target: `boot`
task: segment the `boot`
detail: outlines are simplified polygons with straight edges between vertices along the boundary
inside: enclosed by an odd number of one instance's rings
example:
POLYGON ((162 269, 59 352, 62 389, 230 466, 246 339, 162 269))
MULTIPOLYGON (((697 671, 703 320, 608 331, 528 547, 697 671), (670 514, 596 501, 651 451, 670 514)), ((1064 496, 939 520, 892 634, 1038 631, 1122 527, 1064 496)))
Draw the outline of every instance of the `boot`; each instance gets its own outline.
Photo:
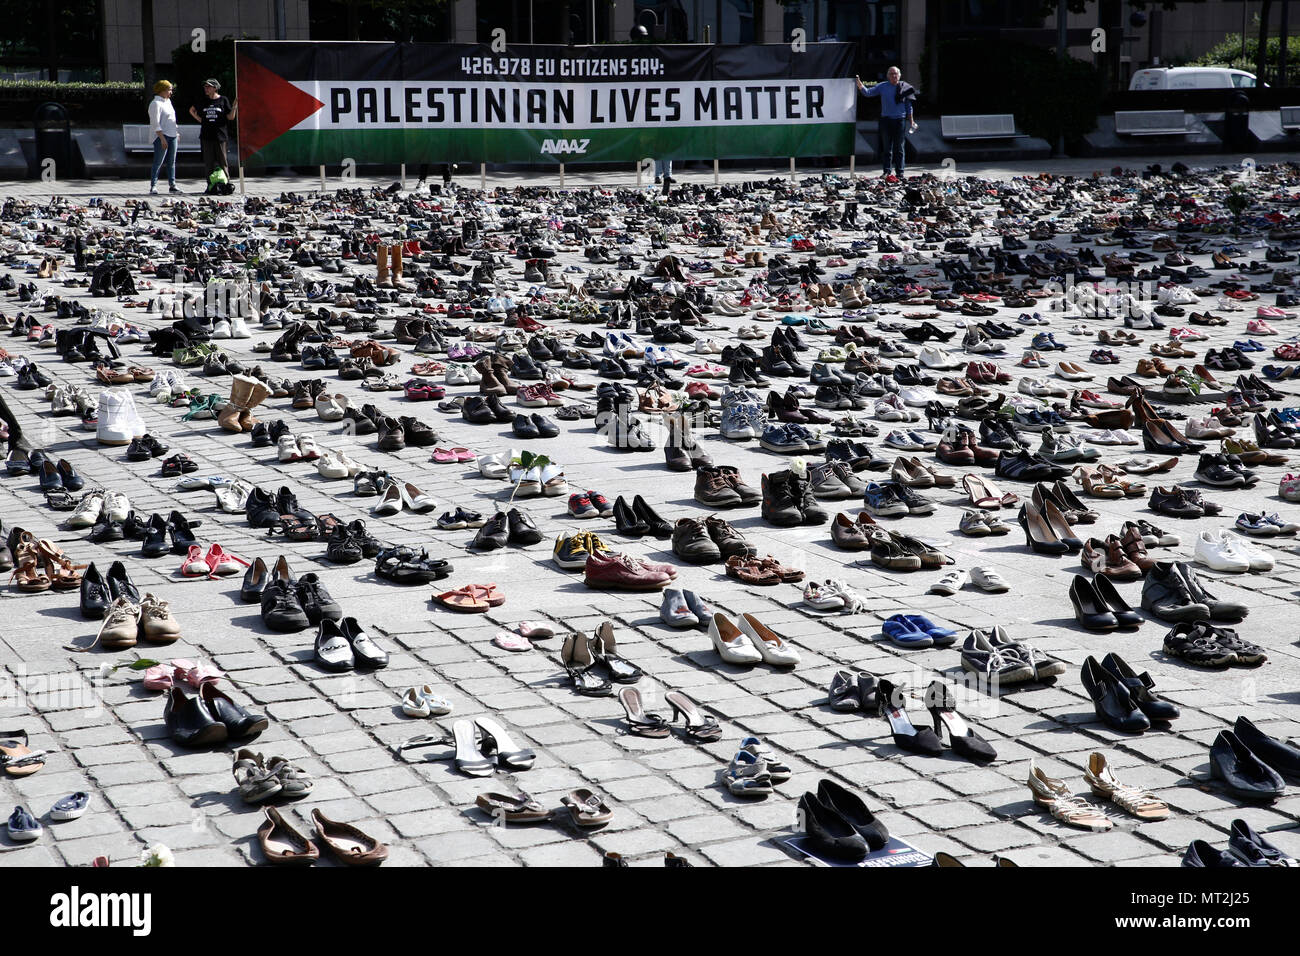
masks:
POLYGON ((403 266, 403 246, 400 244, 394 244, 390 249, 390 263, 392 274, 392 287, 400 289, 407 288, 402 284, 403 266))
POLYGON ((786 471, 762 475, 762 496, 761 513, 763 518, 772 524, 784 527, 799 525, 803 520, 798 500, 790 484, 791 473, 786 471))
POLYGON ((218 412, 217 419, 219 425, 225 430, 236 433, 250 431, 256 423, 251 414, 251 410, 271 395, 270 389, 258 379, 236 374, 232 379, 230 396, 226 405, 218 412))
POLYGON ((392 284, 389 276, 388 253, 388 247, 381 243, 376 248, 377 276, 376 285, 380 287, 391 288, 392 284))
POLYGON ((829 514, 819 506, 812 491, 812 483, 808 475, 806 466, 801 467, 797 464, 791 468, 787 484, 789 492, 797 507, 804 525, 820 525, 828 520, 829 514))

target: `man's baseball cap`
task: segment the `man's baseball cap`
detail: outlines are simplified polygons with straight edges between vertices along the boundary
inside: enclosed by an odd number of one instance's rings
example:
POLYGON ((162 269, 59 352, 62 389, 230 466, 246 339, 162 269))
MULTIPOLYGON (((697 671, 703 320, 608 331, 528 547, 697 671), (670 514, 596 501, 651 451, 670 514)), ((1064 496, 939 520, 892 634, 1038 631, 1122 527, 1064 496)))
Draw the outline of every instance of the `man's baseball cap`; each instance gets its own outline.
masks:
POLYGON ((204 85, 210 87, 219 92, 221 87, 220 82, 214 78, 205 79, 204 85))

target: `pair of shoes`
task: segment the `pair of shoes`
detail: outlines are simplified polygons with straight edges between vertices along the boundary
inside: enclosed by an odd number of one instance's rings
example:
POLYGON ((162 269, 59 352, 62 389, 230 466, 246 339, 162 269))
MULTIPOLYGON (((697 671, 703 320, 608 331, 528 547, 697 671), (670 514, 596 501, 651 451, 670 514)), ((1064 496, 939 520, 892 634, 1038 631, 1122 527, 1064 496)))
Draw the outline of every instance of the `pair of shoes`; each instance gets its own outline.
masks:
POLYGON ((481 525, 470 546, 471 548, 483 550, 494 550, 510 545, 523 547, 540 542, 543 536, 530 516, 515 507, 506 512, 497 511, 481 525))
POLYGON ((1208 668, 1224 668, 1232 665, 1258 666, 1267 661, 1267 655, 1261 647, 1241 639, 1235 630, 1214 625, 1208 622, 1183 621, 1174 625, 1164 637, 1164 651, 1171 656, 1180 658, 1193 665, 1208 668))
POLYGON ((918 730, 907 713, 902 688, 885 679, 878 681, 877 697, 878 713, 888 721, 895 745, 910 752, 931 756, 940 756, 943 752, 943 730, 947 729, 952 752, 976 763, 987 763, 996 758, 996 752, 990 744, 976 733, 956 711, 956 700, 952 687, 938 680, 931 682, 924 694, 925 705, 930 714, 934 730, 924 727, 918 730))
POLYGON ((822 779, 816 793, 805 792, 798 802, 799 825, 808 837, 810 849, 829 857, 851 861, 861 860, 871 851, 882 849, 890 839, 885 825, 875 818, 862 799, 830 780, 822 779))
POLYGON ((139 640, 157 644, 173 644, 180 636, 180 625, 171 614, 168 602, 159 600, 149 593, 140 599, 137 592, 134 601, 125 590, 121 595, 113 599, 102 614, 103 622, 93 642, 85 647, 67 645, 66 649, 78 652, 89 651, 97 645, 113 650, 134 647, 139 640))
POLYGON ((737 752, 733 757, 723 778, 733 796, 761 797, 772 793, 774 787, 789 780, 792 772, 790 767, 778 758, 776 754, 765 748, 759 738, 750 736, 743 739, 737 752))
POLYGON ((1193 567, 1185 562, 1156 561, 1147 575, 1142 592, 1141 606, 1160 619, 1173 622, 1210 620, 1234 624, 1244 619, 1249 613, 1248 607, 1238 602, 1218 599, 1205 588, 1193 567))
POLYGON ((711 605, 693 591, 676 588, 665 588, 659 612, 660 619, 670 627, 681 628, 697 627, 705 629, 716 611, 711 605))
POLYGON ((1300 779, 1300 748, 1294 742, 1278 740, 1266 734, 1245 717, 1239 715, 1232 731, 1221 731, 1210 747, 1209 755, 1211 776, 1224 782, 1225 786, 1236 795, 1247 800, 1272 801, 1285 794, 1286 785, 1283 778, 1300 779))
POLYGON ((1168 723, 1181 715, 1176 706, 1153 693, 1154 682, 1148 673, 1137 674, 1118 654, 1110 653, 1099 664, 1093 656, 1086 658, 1080 674, 1083 686, 1093 702, 1097 716, 1111 728, 1123 733, 1140 733, 1150 728, 1154 722, 1168 723))
POLYGON ((963 669, 980 676, 992 687, 1035 681, 1045 681, 1061 675, 1067 670, 1064 662, 1027 642, 1011 640, 1001 625, 986 631, 979 629, 972 630, 963 645, 961 660, 963 669))
POLYGON ((837 670, 831 680, 828 690, 828 698, 831 708, 838 712, 851 712, 860 711, 874 716, 879 710, 877 697, 878 691, 877 678, 869 673, 863 672, 856 673, 845 670, 837 670))
POLYGON ((720 612, 715 612, 711 618, 708 632, 710 640, 724 662, 745 666, 767 663, 779 667, 794 667, 800 662, 800 655, 795 647, 751 614, 743 613, 733 622, 720 612))
POLYGON ((894 614, 882 624, 882 633, 900 647, 914 648, 931 647, 944 647, 953 644, 956 639, 956 631, 938 626, 922 615, 894 614))
MULTIPOLYGON (((388 847, 351 824, 332 820, 324 816, 318 808, 311 813, 316 839, 340 863, 352 866, 378 865, 388 858, 388 847)), ((268 863, 279 865, 310 865, 319 859, 319 848, 290 824, 275 807, 264 807, 266 819, 257 831, 258 842, 268 863)))
POLYGON ((1233 867, 1300 867, 1300 861, 1268 842, 1242 819, 1237 819, 1231 822, 1229 843, 1227 851, 1219 851, 1203 840, 1195 840, 1190 843, 1182 861, 1182 867, 1210 868, 1233 867))
POLYGON ((273 757, 267 762, 261 754, 247 749, 240 749, 235 756, 232 769, 242 799, 247 803, 260 803, 275 797, 294 799, 307 795, 314 788, 314 781, 309 773, 282 757, 273 757))
POLYGON ((164 710, 164 723, 173 740, 185 747, 194 748, 223 743, 228 740, 251 739, 266 729, 269 720, 264 716, 249 712, 222 691, 218 691, 213 681, 204 681, 197 694, 191 694, 175 684, 169 693, 164 710))
POLYGON ((278 631, 298 631, 326 619, 337 622, 343 618, 342 609, 332 598, 317 573, 311 571, 300 579, 293 578, 285 556, 281 554, 270 571, 261 558, 257 558, 247 571, 240 591, 241 599, 246 602, 260 601, 262 619, 268 627, 278 631))
POLYGON ((576 633, 569 634, 561 649, 561 659, 575 692, 584 696, 611 696, 613 692, 610 681, 626 684, 636 683, 643 675, 643 669, 619 655, 612 621, 605 620, 597 627, 592 636, 576 633), (608 676, 601 676, 601 667, 608 676))
POLYGON ((1082 797, 1075 796, 1063 780, 1049 776, 1037 767, 1036 759, 1031 759, 1028 783, 1034 802, 1047 808, 1054 817, 1067 825, 1096 832, 1110 831, 1114 824, 1105 814, 1082 797))
POLYGON ((328 671, 346 671, 355 668, 376 669, 386 667, 389 662, 389 654, 378 646, 353 616, 336 620, 322 617, 314 644, 315 661, 328 671))
POLYGON ((671 531, 673 553, 687 562, 695 564, 713 563, 725 559, 754 557, 757 552, 741 532, 728 522, 714 515, 706 518, 683 518, 678 520, 671 531))
POLYGON ((401 705, 403 712, 406 716, 424 718, 432 716, 443 716, 451 713, 453 709, 451 702, 436 692, 431 685, 426 684, 419 687, 411 686, 403 695, 401 705))

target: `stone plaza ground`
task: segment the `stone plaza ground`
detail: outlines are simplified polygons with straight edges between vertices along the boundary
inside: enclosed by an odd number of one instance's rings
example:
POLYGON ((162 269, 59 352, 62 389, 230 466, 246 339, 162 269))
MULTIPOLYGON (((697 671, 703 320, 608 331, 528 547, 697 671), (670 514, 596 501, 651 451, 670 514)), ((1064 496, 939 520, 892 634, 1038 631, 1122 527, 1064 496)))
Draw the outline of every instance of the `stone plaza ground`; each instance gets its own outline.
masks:
MULTIPOLYGON (((725 515, 764 552, 807 571, 808 579, 844 578, 868 600, 860 615, 817 614, 802 604, 800 586, 753 587, 723 576, 720 566, 684 566, 655 538, 626 543, 626 551, 679 565, 678 586, 694 590, 731 615, 749 612, 796 644, 803 660, 792 672, 722 665, 703 631, 669 629, 658 620, 659 594, 599 593, 551 564, 551 542, 562 529, 586 527, 623 550, 609 520, 577 522, 565 514, 565 497, 518 500, 546 535, 542 544, 481 554, 466 550, 474 531, 439 531, 432 519, 457 505, 489 514, 510 495, 506 482, 481 478, 474 466, 433 464, 419 447, 390 455, 274 398, 255 413, 413 482, 440 502, 434 514, 374 518, 348 482, 326 482, 308 464, 279 464, 275 451, 148 401, 147 388, 132 388, 150 432, 199 463, 199 474, 243 478, 265 488, 291 487, 309 511, 363 519, 379 538, 424 545, 456 566, 445 586, 495 581, 508 600, 484 615, 457 615, 430 602, 430 587, 404 588, 374 577, 371 561, 343 568, 323 561, 323 543, 288 544, 217 510, 208 491, 178 492, 154 462, 133 463, 67 418, 52 418, 40 391, 19 391, 0 384, 31 437, 99 487, 126 492, 137 513, 181 511, 204 520, 197 535, 250 560, 286 554, 295 574, 317 571, 347 614, 374 628, 393 657, 386 670, 330 675, 312 664, 312 632, 273 634, 238 596, 239 578, 185 580, 174 557, 144 561, 133 541, 94 546, 47 508, 34 478, 0 477, 0 519, 54 540, 78 563, 124 560, 140 590, 168 600, 184 631, 177 645, 135 648, 144 657, 209 661, 228 675, 227 690, 271 721, 251 749, 293 759, 315 776, 315 791, 282 812, 308 833, 311 808, 354 824, 390 844, 389 865, 597 866, 610 850, 638 865, 657 865, 666 850, 705 866, 805 865, 782 842, 795 834, 795 802, 825 776, 858 791, 894 835, 931 854, 942 850, 978 867, 997 854, 1024 866, 1175 866, 1191 839, 1224 845, 1230 821, 1240 816, 1282 849, 1300 856, 1300 797, 1294 789, 1271 806, 1245 807, 1208 777, 1207 747, 1241 714, 1281 739, 1300 735, 1300 629, 1296 624, 1300 563, 1293 537, 1259 542, 1277 563, 1271 572, 1233 576, 1202 572, 1220 595, 1250 605, 1242 636, 1265 647, 1270 661, 1256 670, 1199 671, 1160 652, 1166 625, 1148 619, 1139 631, 1096 635, 1076 625, 1066 591, 1079 562, 1031 554, 1015 529, 1007 538, 966 538, 956 531, 964 500, 959 488, 926 491, 938 505, 933 515, 903 519, 906 530, 946 549, 962 566, 991 565, 1013 585, 1008 595, 985 594, 969 587, 948 598, 926 593, 939 573, 892 574, 831 546, 826 527, 775 529, 750 508, 725 515), (881 637, 880 622, 898 612, 921 613, 960 632, 998 624, 1068 662, 1056 682, 963 696, 961 710, 999 753, 991 766, 902 753, 879 717, 836 713, 827 706, 827 683, 838 668, 860 669, 922 688, 937 674, 961 681, 959 647, 904 651, 881 637), (628 736, 618 701, 579 697, 569 687, 558 653, 566 629, 590 632, 607 617, 614 621, 621 654, 643 667, 647 710, 663 710, 662 692, 681 689, 723 725, 723 739, 708 745, 628 736), (1141 823, 1112 806, 1113 831, 1097 835, 1070 829, 1034 805, 1025 783, 1031 761, 1086 795, 1082 774, 1095 750, 1104 751, 1121 780, 1152 789, 1173 811, 1165 822, 1141 823), (1098 722, 1078 676, 1083 659, 1117 651, 1183 711, 1171 728, 1121 736, 1098 722), (399 743, 489 713, 539 753, 533 769, 479 780, 456 772, 448 746, 394 752, 399 743), (615 817, 602 831, 582 833, 564 817, 536 826, 497 826, 473 804, 480 792, 526 790, 548 807, 579 786, 603 793, 615 817), (720 780, 741 737, 758 735, 794 768, 791 779, 759 802, 732 796, 720 780), (508 653, 491 642, 496 630, 528 618, 552 620, 558 634, 527 653, 508 653), (451 716, 423 722, 405 717, 398 704, 406 687, 431 684, 455 704, 451 716)), ((80 618, 75 593, 24 594, 0 588, 0 660, 8 690, 0 705, 0 728, 28 730, 32 747, 53 751, 39 774, 0 781, 2 797, 42 817, 55 798, 77 790, 92 794, 92 810, 75 822, 46 824, 41 840, 0 854, 0 866, 85 866, 97 855, 131 866, 147 844, 164 843, 183 867, 261 865, 255 834, 264 817, 237 794, 228 748, 188 751, 173 744, 162 723, 164 695, 142 689, 137 672, 101 670, 133 659, 133 653, 69 653, 66 643, 90 643, 98 624, 80 618)), ((563 465, 572 489, 644 497, 669 520, 708 513, 692 499, 692 476, 665 472, 662 454, 610 449, 581 421, 562 423, 562 438, 529 445, 563 465)), ((1103 536, 1131 517, 1147 517, 1182 537, 1174 555, 1186 560, 1199 530, 1228 526, 1240 511, 1300 512, 1275 494, 1281 469, 1264 469, 1257 490, 1206 491, 1224 516, 1183 522, 1151 515, 1143 500, 1090 500, 1103 536)), ((475 426, 394 392, 370 394, 324 373, 330 388, 428 422, 451 444, 488 454, 522 446, 506 426, 475 426)), ((3 183, 0 194, 30 201, 143 198, 144 183, 3 183)), ((752 443, 725 442, 711 428, 701 436, 717 462, 737 465, 750 485, 785 463, 752 443)), ((15 338, 0 345, 35 359, 58 381, 99 388, 85 371, 15 338)), ((250 196, 314 191, 318 181, 249 178, 250 196)), ((632 172, 568 174, 569 188, 631 186, 632 172)), ((268 364, 251 346, 276 334, 254 330, 254 338, 219 343, 242 362, 268 364)), ((490 176, 489 187, 557 183, 555 175, 490 176)), ((1041 169, 1083 176, 1112 162, 1071 160, 1041 169)), ((1081 363, 1095 343, 1064 335, 1065 319, 1050 326, 1081 363)), ((1195 455, 1147 484, 1191 481, 1195 455)), ((1195 348, 1222 347, 1243 336, 1237 321, 1195 348)), ((1037 171, 990 167, 957 171, 997 178, 1037 171)), ((206 391, 226 392, 230 380, 186 376, 206 391)), ((171 367, 128 345, 125 357, 154 368, 171 367)), ((291 362, 271 370, 294 379, 319 377, 291 362)), ((678 170, 682 182, 712 182, 711 172, 678 170)), ((129 320, 154 328, 163 320, 130 309, 129 320)), ((724 343, 742 319, 718 319, 724 343)), ((724 183, 772 175, 725 171, 724 183)), ((1119 585, 1135 607, 1141 585, 1119 585)), ((0 298, 5 314, 24 310, 13 298, 0 298)), ((1223 157, 1198 157, 1188 165, 1224 163, 1223 157)), ((579 250, 559 258, 588 267, 579 250)), ((416 360, 404 350, 399 376, 416 360)), ((1009 369, 1019 351, 994 361, 1009 369)), ((86 290, 53 290, 80 300, 86 290)))

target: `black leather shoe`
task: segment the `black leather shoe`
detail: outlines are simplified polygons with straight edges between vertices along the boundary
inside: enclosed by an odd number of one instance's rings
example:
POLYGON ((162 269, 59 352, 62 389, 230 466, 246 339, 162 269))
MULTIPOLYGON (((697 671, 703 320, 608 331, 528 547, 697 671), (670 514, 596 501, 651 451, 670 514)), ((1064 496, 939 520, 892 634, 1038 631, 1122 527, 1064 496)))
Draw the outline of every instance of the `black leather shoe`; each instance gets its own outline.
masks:
POLYGON ((164 724, 173 740, 185 747, 195 748, 221 743, 229 739, 226 725, 213 717, 208 708, 198 696, 189 694, 179 686, 172 686, 164 710, 164 724))
POLYGON ((310 626, 310 621, 298 598, 296 589, 289 581, 279 578, 272 578, 263 588, 260 600, 262 617, 267 626, 276 631, 300 631, 310 626))
POLYGON ((541 541, 543 537, 542 533, 527 514, 517 509, 511 509, 507 514, 508 533, 507 538, 507 543, 517 546, 525 546, 535 544, 541 541))
POLYGON ((167 540, 168 525, 161 515, 154 513, 144 527, 144 537, 141 550, 142 555, 147 558, 154 558, 167 554, 170 549, 167 540))
POLYGON ((278 527, 280 523, 280 512, 270 494, 258 486, 254 488, 247 497, 245 507, 246 519, 251 526, 258 528, 267 528, 278 527))
POLYGON ((129 577, 123 562, 119 560, 110 565, 106 579, 111 600, 115 601, 119 598, 125 598, 132 603, 137 605, 141 603, 141 593, 129 577))
POLYGON ((863 839, 869 850, 880 850, 888 843, 889 837, 887 829, 884 824, 874 817, 860 797, 828 779, 823 779, 818 783, 817 798, 825 806, 833 810, 851 826, 863 839))
POLYGON ((112 601, 107 583, 93 561, 83 573, 80 588, 80 611, 83 617, 89 619, 103 619, 112 601))
POLYGON ((1090 655, 1085 661, 1081 673, 1081 680, 1084 688, 1093 701, 1097 716, 1111 728, 1124 733, 1140 733, 1150 728, 1150 721, 1137 707, 1130 693, 1117 677, 1104 668, 1090 655))
POLYGON ((1239 602, 1222 600, 1215 597, 1206 590, 1192 565, 1184 562, 1178 562, 1173 566, 1185 582, 1192 600, 1206 607, 1211 620, 1228 623, 1240 622, 1249 614, 1249 607, 1239 602))
POLYGON ((648 533, 650 529, 647 523, 639 519, 624 497, 620 495, 615 499, 614 508, 615 531, 620 534, 631 537, 640 537, 648 533))
POLYGON ((1285 793, 1285 784, 1280 775, 1257 756, 1232 731, 1221 731, 1210 748, 1210 764, 1212 776, 1223 781, 1228 789, 1243 799, 1269 801, 1275 800, 1285 793))
POLYGON ((798 806, 799 816, 811 847, 816 852, 832 858, 856 861, 864 858, 868 851, 867 843, 850 822, 833 809, 822 803, 815 794, 805 793, 800 799, 798 806))
POLYGON ((472 424, 489 424, 495 421, 495 415, 483 396, 468 396, 461 409, 463 419, 472 424))
POLYGON ((1116 618, 1118 625, 1121 629, 1131 629, 1140 627, 1143 622, 1142 616, 1131 608, 1119 593, 1114 584, 1104 575, 1096 575, 1091 583, 1096 593, 1101 599, 1105 606, 1116 618))
POLYGON ((1221 868, 1242 867, 1246 865, 1229 853, 1218 850, 1204 840, 1194 840, 1189 845, 1183 856, 1181 866, 1191 868, 1221 868))
POLYGON ((535 424, 529 416, 523 413, 515 415, 512 425, 512 430, 514 435, 522 440, 534 440, 540 438, 540 433, 535 424))
POLYGON ((1233 729, 1238 739, 1266 764, 1282 776, 1300 781, 1300 748, 1272 737, 1260 730, 1246 717, 1239 715, 1233 729))
POLYGON ((1069 589, 1069 596, 1074 609, 1076 619, 1082 627, 1094 631, 1113 631, 1118 625, 1117 619, 1097 593, 1091 581, 1081 575, 1075 575, 1069 589))
POLYGON ((632 511, 647 527, 649 532, 659 539, 669 539, 672 534, 673 526, 654 511, 641 495, 636 495, 632 502, 632 511))
POLYGON ((302 575, 297 584, 297 597, 311 624, 318 624, 324 619, 339 621, 342 617, 342 609, 333 599, 315 572, 302 575))
POLYGON ((228 695, 216 688, 215 682, 205 680, 200 691, 200 697, 214 719, 224 725, 228 739, 236 740, 254 738, 268 727, 268 721, 265 716, 251 713, 231 699, 228 695))
POLYGON ((1210 610, 1206 605, 1195 600, 1184 578, 1180 575, 1176 561, 1157 561, 1148 573, 1143 586, 1141 604, 1143 608, 1162 620, 1173 622, 1210 620, 1210 610))
POLYGON ((543 416, 539 413, 533 413, 530 417, 531 421, 536 428, 540 438, 554 438, 559 436, 560 430, 557 424, 552 420, 543 416))
POLYGON ((509 529, 506 512, 496 512, 484 525, 480 527, 471 544, 472 548, 483 550, 493 550, 505 547, 509 537, 509 529))
POLYGON ((339 623, 340 630, 351 646, 356 667, 377 669, 388 666, 390 658, 388 653, 375 644, 369 633, 363 629, 355 617, 345 617, 339 623))
POLYGON ((1112 652, 1101 661, 1102 667, 1116 677, 1128 689, 1135 704, 1150 721, 1168 722, 1178 718, 1180 714, 1178 707, 1171 702, 1158 697, 1153 693, 1154 681, 1146 671, 1139 675, 1120 657, 1112 652))

